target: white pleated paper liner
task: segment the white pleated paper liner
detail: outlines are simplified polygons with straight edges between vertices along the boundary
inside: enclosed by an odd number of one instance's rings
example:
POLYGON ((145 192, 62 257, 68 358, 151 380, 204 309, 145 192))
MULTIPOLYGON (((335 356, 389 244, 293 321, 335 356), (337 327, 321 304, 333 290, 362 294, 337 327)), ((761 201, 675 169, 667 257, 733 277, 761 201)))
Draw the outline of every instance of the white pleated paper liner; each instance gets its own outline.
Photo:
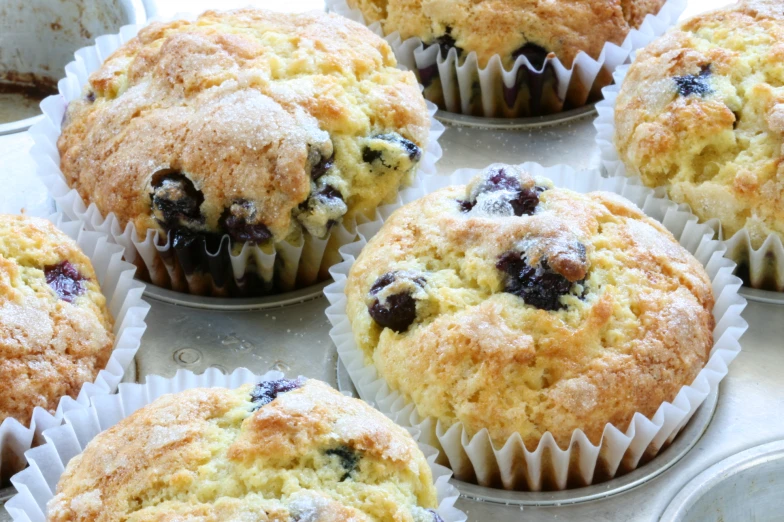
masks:
MULTIPOLYGON (((146 384, 122 383, 117 394, 93 397, 89 405, 76 405, 65 413, 65 423, 61 426, 47 430, 44 434, 47 443, 27 452, 26 456, 31 466, 11 479, 18 493, 4 505, 14 521, 45 522, 46 504, 54 496, 59 479, 70 459, 79 454, 96 435, 114 425, 137 410, 149 404, 162 395, 199 387, 215 387, 236 388, 242 385, 283 378, 283 373, 271 371, 259 376, 244 368, 240 368, 227 375, 213 368, 200 375, 184 370, 179 370, 174 378, 169 379, 157 376, 148 376, 146 384)), ((431 467, 439 504, 437 512, 445 522, 464 522, 467 515, 453 506, 460 493, 450 483, 451 471, 435 462, 438 452, 432 447, 418 443, 431 467)))
MULTIPOLYGON (((739 274, 747 284, 754 288, 784 292, 784 245, 780 236, 776 234, 770 234, 759 248, 755 250, 748 230, 743 228, 728 238, 724 238, 719 219, 713 219, 705 223, 718 232, 718 238, 723 239, 727 251, 726 256, 736 262, 739 267, 739 274)), ((615 104, 618 95, 630 65, 625 65, 614 73, 615 84, 603 89, 604 99, 596 105, 598 116, 594 123, 597 132, 596 141, 599 147, 602 165, 609 175, 630 178, 631 183, 642 185, 640 178, 629 173, 617 153, 614 143, 615 126, 614 122, 615 104)), ((656 197, 667 198, 666 187, 656 187, 655 191, 656 197)))
POLYGON ((142 298, 145 285, 134 280, 135 266, 121 260, 123 249, 119 246, 108 242, 105 234, 85 230, 82 223, 75 221, 68 221, 59 213, 48 217, 59 229, 72 238, 90 259, 96 274, 109 311, 114 319, 114 330, 115 340, 112 353, 105 368, 99 372, 94 382, 84 384, 75 401, 69 397, 62 397, 54 415, 40 407, 35 407, 29 427, 12 418, 7 418, 0 425, 0 483, 6 483, 11 475, 26 466, 24 452, 42 441, 41 435, 44 430, 61 424, 64 413, 72 403, 87 404, 90 397, 114 392, 139 348, 141 338, 146 328, 145 318, 150 307, 142 298))
MULTIPOLYGON (((326 239, 319 239, 304 233, 299 239, 261 246, 246 243, 239 252, 231 250, 229 235, 224 236, 217 245, 198 241, 190 247, 179 249, 172 248, 170 235, 148 230, 145 237, 141 238, 132 222, 123 227, 113 212, 104 217, 94 204, 86 205, 77 191, 69 188, 61 171, 57 142, 68 103, 80 96, 90 74, 99 68, 105 59, 124 43, 135 36, 144 25, 127 25, 117 34, 98 37, 95 45, 80 49, 75 54, 75 60, 65 67, 66 75, 58 84, 59 94, 48 97, 40 104, 45 118, 29 129, 34 142, 31 152, 37 166, 37 171, 61 211, 71 218, 83 220, 88 228, 106 233, 118 244, 124 247, 126 259, 140 268, 139 276, 161 287, 199 295, 228 296, 260 295, 302 288, 328 278, 328 268, 340 260, 338 248, 356 239, 356 222, 351 219, 333 227, 326 239)), ((438 141, 445 128, 433 116, 438 109, 434 104, 426 102, 430 117, 430 129, 427 147, 423 151, 416 176, 436 174, 436 163, 443 153, 438 141)), ((194 20, 196 15, 179 14, 171 18, 194 20)))
MULTIPOLYGON (((651 458, 670 443, 728 371, 728 365, 740 351, 739 339, 749 325, 740 317, 747 301, 737 293, 743 282, 732 274, 736 264, 723 256, 725 249, 720 241, 712 239, 714 232, 709 226, 697 223, 697 217, 672 202, 655 196, 653 190, 629 183, 623 178, 603 178, 598 171, 576 171, 566 165, 547 168, 529 162, 521 167, 534 175, 548 177, 557 186, 583 193, 600 190, 617 193, 629 199, 649 216, 661 222, 705 267, 711 279, 715 302, 713 313, 715 320, 714 343, 708 362, 690 386, 683 386, 673 401, 663 403, 651 420, 636 412, 628 427, 607 424, 599 445, 593 445, 581 430, 574 431, 568 448, 559 448, 551 434, 546 433, 533 451, 525 447, 519 434, 512 435, 503 445, 495 446, 484 429, 470 437, 459 422, 449 427, 430 417, 421 418, 413 404, 386 384, 373 365, 366 365, 364 353, 356 346, 346 311, 345 285, 350 268, 362 249, 397 206, 381 208, 377 220, 359 226, 360 240, 341 249, 345 261, 330 269, 335 282, 325 288, 325 294, 331 304, 325 312, 333 326, 330 334, 360 396, 403 425, 416 427, 422 432, 421 440, 442 450, 457 478, 484 486, 518 490, 562 489, 600 482, 634 469, 651 458)), ((449 176, 430 177, 419 187, 402 194, 406 203, 445 186, 465 184, 481 170, 462 169, 449 176)))
POLYGON ((438 45, 427 45, 415 37, 403 40, 397 31, 385 36, 380 23, 367 24, 360 10, 351 8, 345 0, 326 0, 327 9, 366 25, 378 35, 384 37, 393 49, 400 64, 416 73, 425 88, 425 97, 450 112, 489 117, 521 117, 547 115, 582 106, 601 98, 600 89, 612 81, 611 73, 620 65, 627 62, 633 51, 643 47, 674 25, 686 6, 686 0, 668 0, 656 15, 648 15, 639 28, 631 30, 620 46, 610 42, 606 42, 598 59, 594 59, 584 52, 579 52, 569 69, 557 58, 547 58, 541 69, 537 69, 525 56, 519 56, 510 70, 504 69, 500 55, 493 56, 484 68, 480 68, 475 53, 471 52, 463 59, 458 58, 456 49, 450 49, 445 57, 441 56, 438 45))

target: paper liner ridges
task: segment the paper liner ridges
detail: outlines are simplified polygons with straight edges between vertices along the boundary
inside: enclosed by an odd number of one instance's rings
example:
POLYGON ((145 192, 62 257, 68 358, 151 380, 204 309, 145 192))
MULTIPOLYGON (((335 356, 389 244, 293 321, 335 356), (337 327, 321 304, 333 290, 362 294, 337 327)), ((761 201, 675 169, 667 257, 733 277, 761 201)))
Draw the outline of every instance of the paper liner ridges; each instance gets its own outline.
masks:
MULTIPOLYGON (((69 460, 80 453, 87 444, 99 433, 164 394, 177 392, 198 387, 218 387, 235 388, 245 384, 282 378, 283 374, 273 370, 259 377, 243 367, 227 375, 212 367, 200 376, 185 370, 179 370, 175 376, 169 379, 157 376, 148 376, 146 384, 120 384, 118 394, 93 397, 90 404, 81 404, 66 412, 64 425, 47 430, 44 434, 47 444, 28 451, 26 455, 31 464, 29 468, 13 477, 12 482, 19 493, 4 505, 15 521, 44 522, 47 502, 53 497, 57 483, 69 460)), ((467 516, 453 505, 460 494, 449 482, 451 471, 435 463, 438 451, 420 442, 419 446, 425 455, 431 467, 439 501, 438 514, 447 522, 464 522, 467 516)))
POLYGON ((451 49, 445 58, 439 55, 438 46, 426 47, 419 38, 402 39, 397 31, 385 36, 380 23, 367 24, 360 10, 351 8, 345 0, 326 0, 327 9, 367 26, 390 44, 400 64, 412 71, 417 71, 421 80, 423 70, 440 82, 440 89, 425 90, 425 94, 451 112, 492 117, 509 117, 538 116, 585 105, 598 97, 600 88, 608 83, 611 73, 620 65, 627 62, 631 54, 662 34, 675 23, 686 7, 686 0, 668 0, 656 15, 648 15, 639 28, 630 30, 621 46, 607 42, 596 61, 582 51, 575 58, 571 68, 567 68, 559 59, 547 59, 541 70, 536 70, 525 56, 519 56, 510 70, 504 70, 500 56, 493 56, 484 68, 479 68, 475 52, 469 53, 464 60, 458 60, 457 51, 451 49))
POLYGON ((117 245, 109 243, 106 236, 98 232, 84 230, 83 223, 67 220, 59 213, 48 217, 58 228, 72 238, 91 260, 114 322, 115 340, 112 353, 105 368, 99 372, 94 382, 84 384, 75 400, 67 396, 62 398, 54 415, 39 406, 34 409, 29 428, 12 418, 7 418, 0 426, 0 482, 6 482, 10 476, 25 466, 24 452, 32 446, 42 441, 41 435, 44 430, 61 424, 64 413, 77 404, 87 404, 91 397, 113 392, 124 376, 140 345, 141 338, 146 328, 145 318, 149 310, 149 305, 141 299, 145 285, 133 279, 135 268, 122 260, 123 249, 117 245))
MULTIPOLYGON (((126 258, 140 269, 140 276, 158 286, 198 294, 225 295, 243 295, 250 275, 262 289, 254 288, 253 293, 263 292, 274 283, 281 292, 310 285, 328 277, 327 268, 339 259, 337 248, 355 239, 355 223, 348 221, 332 229, 328 238, 323 240, 307 236, 297 242, 279 242, 266 248, 246 244, 239 253, 229 252, 227 235, 217 253, 210 253, 206 249, 191 257, 197 257, 200 270, 193 274, 186 274, 168 239, 151 230, 141 240, 133 224, 129 223, 123 228, 113 213, 103 217, 95 205, 86 205, 77 191, 69 188, 59 167, 58 137, 68 102, 79 97, 89 77, 113 51, 137 34, 144 25, 127 25, 118 34, 102 36, 96 39, 96 45, 77 50, 75 60, 66 66, 66 76, 58 84, 59 94, 48 97, 40 104, 45 118, 29 130, 34 142, 31 152, 37 166, 37 172, 49 190, 60 210, 72 219, 83 220, 89 229, 103 231, 124 248, 126 258)), ((436 163, 443 153, 437 140, 445 129, 433 116, 437 110, 434 104, 426 102, 430 118, 429 142, 415 175, 420 176, 436 173, 436 163)), ((196 15, 180 13, 171 18, 193 20, 196 15)))
MULTIPOLYGON (((373 404, 401 425, 415 427, 422 432, 421 440, 442 450, 457 478, 485 486, 537 491, 545 488, 564 489, 569 484, 587 485, 593 483, 594 477, 609 478, 634 468, 657 453, 672 440, 727 373, 729 364, 740 351, 739 339, 748 326, 740 315, 747 302, 737 292, 743 282, 732 274, 736 264, 722 256, 726 250, 720 241, 712 239, 714 232, 683 207, 655 195, 653 190, 629 183, 625 178, 603 178, 598 171, 577 171, 565 166, 547 168, 528 162, 521 167, 534 175, 550 178, 556 186, 583 192, 601 190, 617 193, 629 199, 647 214, 663 223, 704 266, 711 279, 716 301, 713 312, 716 322, 714 342, 709 361, 690 386, 684 386, 671 403, 664 402, 650 420, 638 412, 624 431, 608 423, 599 444, 595 447, 581 430, 575 430, 568 449, 559 448, 549 433, 542 438, 537 448, 529 452, 518 433, 513 435, 500 447, 494 447, 485 429, 470 438, 460 423, 447 427, 432 418, 422 418, 405 398, 388 387, 372 365, 366 365, 364 353, 356 346, 346 312, 345 283, 351 266, 368 240, 382 227, 383 219, 359 226, 360 240, 341 249, 345 261, 330 269, 335 282, 324 289, 330 304, 326 313, 333 326, 330 333, 340 356, 362 398, 373 404)), ((404 193, 403 201, 407 203, 445 186, 465 184, 481 170, 462 169, 447 177, 429 178, 415 190, 404 193)), ((382 213, 387 216, 395 209, 387 206, 382 213)))
MULTIPOLYGON (((781 237, 771 233, 757 250, 753 249, 751 238, 747 229, 741 229, 729 238, 725 238, 718 219, 712 219, 705 223, 717 231, 719 239, 723 239, 727 250, 726 256, 738 264, 743 278, 754 288, 784 292, 784 245, 781 237)), ((630 65, 626 65, 617 70, 614 75, 615 84, 603 89, 604 99, 596 105, 598 116, 594 122, 597 131, 596 142, 599 147, 602 166, 610 176, 629 178, 629 184, 644 185, 639 177, 629 173, 617 153, 614 143, 615 126, 614 122, 615 102, 630 65)), ((657 187, 655 191, 656 197, 668 198, 665 187, 657 187)))

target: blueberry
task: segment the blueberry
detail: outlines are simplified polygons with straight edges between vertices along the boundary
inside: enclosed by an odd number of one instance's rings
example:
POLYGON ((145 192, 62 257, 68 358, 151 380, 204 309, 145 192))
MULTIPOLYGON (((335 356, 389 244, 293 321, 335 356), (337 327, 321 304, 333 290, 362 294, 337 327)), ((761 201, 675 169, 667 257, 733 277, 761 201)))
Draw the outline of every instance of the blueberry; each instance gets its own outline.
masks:
POLYGON ((529 188, 522 187, 519 178, 508 174, 504 168, 500 167, 489 172, 481 183, 472 192, 472 196, 467 200, 458 200, 461 211, 468 212, 474 208, 477 202, 477 197, 482 194, 504 191, 512 193, 510 197, 503 198, 503 202, 510 204, 514 216, 532 215, 539 203, 539 195, 547 189, 540 186, 529 188))
POLYGON ((96 95, 94 91, 91 90, 87 92, 85 96, 85 100, 89 103, 93 103, 96 99, 96 95))
POLYGON ((525 303, 543 310, 556 311, 566 307, 559 301, 560 297, 569 293, 574 283, 562 275, 555 272, 549 267, 546 259, 542 259, 538 268, 529 265, 525 256, 519 252, 507 252, 500 257, 496 265, 497 268, 506 274, 504 291, 521 297, 525 303))
POLYGON ((543 68, 549 53, 546 49, 536 44, 528 42, 513 52, 511 56, 515 59, 520 56, 525 56, 534 68, 539 71, 543 68))
POLYGON ((326 450, 325 454, 329 456, 335 456, 339 457, 341 465, 345 472, 339 481, 344 482, 358 466, 360 458, 359 454, 347 446, 339 446, 341 447, 326 450))
POLYGON ((456 45, 456 41, 451 35, 452 27, 446 27, 445 33, 435 39, 433 43, 439 45, 441 56, 446 59, 449 50, 453 48, 456 49, 458 58, 462 55, 463 49, 456 45))
POLYGON ((547 189, 544 187, 536 186, 531 189, 526 188, 522 188, 510 202, 514 210, 515 216, 529 215, 533 215, 539 202, 539 195, 547 189))
POLYGON ((315 181, 324 175, 334 164, 334 154, 328 158, 321 156, 319 153, 318 156, 317 161, 314 162, 311 171, 311 179, 315 181))
POLYGON ((440 517, 436 511, 432 509, 428 509, 427 511, 431 514, 432 514, 433 520, 433 522, 444 522, 442 518, 440 517))
POLYGON ((410 161, 415 162, 419 161, 422 153, 421 148, 411 141, 396 133, 389 133, 376 135, 371 137, 372 140, 380 140, 394 145, 396 147, 391 151, 382 144, 374 147, 372 143, 364 147, 362 151, 362 157, 364 162, 372 164, 379 161, 384 167, 392 169, 396 168, 399 161, 399 157, 403 155, 407 156, 410 161))
POLYGON ((281 379, 272 381, 264 381, 258 384, 251 393, 251 400, 254 405, 253 412, 268 404, 277 398, 278 394, 288 392, 299 388, 304 384, 304 380, 298 379, 293 380, 287 379, 281 379))
POLYGON ((682 96, 688 96, 692 94, 696 94, 702 97, 713 92, 708 82, 711 75, 711 67, 710 64, 702 67, 699 75, 693 75, 677 76, 672 79, 675 81, 677 92, 682 96))
POLYGON ((80 273, 69 261, 64 261, 58 264, 46 266, 44 270, 46 280, 49 285, 61 299, 72 304, 77 297, 85 292, 84 282, 85 278, 80 273))
MULTIPOLYGON (((376 297, 368 308, 371 318, 378 324, 399 333, 406 331, 416 318, 416 300, 412 294, 411 290, 387 296, 383 305, 376 297)), ((426 283, 423 277, 404 272, 390 272, 383 275, 376 280, 369 291, 370 296, 375 296, 385 288, 399 280, 404 280, 421 288, 426 283)))
POLYGON ((195 188, 193 182, 181 173, 170 170, 163 170, 154 174, 152 178, 152 210, 159 223, 170 229, 183 225, 203 221, 200 211, 200 207, 204 200, 203 194, 195 188))
POLYGON ((220 224, 223 229, 234 241, 261 244, 273 237, 268 227, 261 223, 257 223, 257 212, 255 206, 252 202, 242 199, 234 201, 229 208, 225 209, 220 219, 220 224))

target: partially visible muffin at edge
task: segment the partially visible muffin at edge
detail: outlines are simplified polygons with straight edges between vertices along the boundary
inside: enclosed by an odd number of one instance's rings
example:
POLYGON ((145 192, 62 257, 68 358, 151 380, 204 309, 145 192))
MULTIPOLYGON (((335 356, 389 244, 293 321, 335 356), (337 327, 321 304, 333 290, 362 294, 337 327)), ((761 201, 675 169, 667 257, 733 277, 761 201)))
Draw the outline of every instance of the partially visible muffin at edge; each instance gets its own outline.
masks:
POLYGON ((493 55, 499 54, 505 66, 509 66, 520 55, 526 55, 535 67, 540 67, 549 53, 554 53, 568 68, 581 50, 593 58, 598 59, 605 42, 620 44, 632 28, 639 27, 646 15, 657 13, 666 0, 570 0, 554 2, 544 2, 537 0, 481 0, 477 1, 427 0, 347 0, 349 6, 359 9, 368 23, 380 22, 386 35, 398 31, 403 39, 417 37, 427 44, 438 44, 444 56, 453 46, 461 57, 475 51, 480 67, 484 67, 493 55))
POLYGON ((334 224, 392 200, 400 187, 411 182, 428 141, 429 115, 413 74, 399 70, 389 45, 360 24, 327 13, 281 14, 252 8, 226 12, 206 12, 193 22, 152 23, 111 55, 91 77, 82 98, 69 104, 58 143, 63 174, 86 202, 95 204, 104 216, 114 212, 122 226, 132 222, 142 238, 149 229, 187 237, 229 234, 234 242, 264 243, 300 237, 304 232, 323 239, 334 224))
POLYGON ((395 211, 365 247, 351 268, 346 287, 348 317, 358 346, 389 386, 414 404, 421 415, 435 417, 446 427, 460 421, 470 436, 486 427, 493 442, 501 445, 516 432, 531 451, 548 430, 563 449, 568 446, 574 429, 581 429, 597 445, 607 422, 625 430, 635 411, 651 417, 664 401, 672 401, 682 386, 691 384, 709 357, 714 326, 712 285, 702 265, 662 226, 619 195, 602 192, 582 194, 554 187, 548 179, 535 178, 513 166, 493 165, 468 185, 443 188, 395 211))
POLYGON ((38 218, 0 214, 0 380, 4 387, 0 400, 0 423, 11 417, 26 425, 30 422, 34 407, 41 407, 53 413, 62 396, 76 397, 84 383, 91 382, 106 365, 113 347, 113 323, 90 260, 70 238, 48 221, 38 218))
POLYGON ((702 220, 719 218, 727 238, 744 227, 750 232, 753 248, 759 248, 771 233, 784 239, 784 168, 781 163, 784 139, 784 11, 780 1, 752 0, 739 3, 726 9, 703 14, 686 21, 639 52, 624 81, 616 101, 614 141, 620 158, 632 175, 639 175, 649 187, 666 186, 669 197, 678 203, 687 203, 702 220))
POLYGON ((130 522, 197 519, 207 521, 243 520, 289 522, 296 520, 316 522, 365 521, 442 522, 434 510, 438 502, 429 465, 410 434, 360 400, 348 398, 320 381, 282 379, 230 390, 223 388, 200 388, 163 396, 99 435, 69 463, 48 506, 49 522, 88 520, 95 522, 123 520, 130 522))

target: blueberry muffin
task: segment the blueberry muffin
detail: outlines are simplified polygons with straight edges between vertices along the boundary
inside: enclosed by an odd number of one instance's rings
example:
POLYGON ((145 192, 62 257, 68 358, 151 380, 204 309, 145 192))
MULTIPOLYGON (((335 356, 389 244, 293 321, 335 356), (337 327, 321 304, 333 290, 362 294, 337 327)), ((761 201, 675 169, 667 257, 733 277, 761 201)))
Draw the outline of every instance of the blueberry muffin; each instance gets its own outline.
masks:
POLYGON ((195 240, 230 237, 233 245, 262 245, 309 236, 325 239, 334 225, 394 199, 400 187, 411 182, 428 140, 429 114, 413 73, 400 71, 389 45, 360 24, 326 13, 280 14, 251 8, 225 12, 206 12, 193 22, 152 23, 115 52, 90 77, 82 98, 69 104, 58 143, 62 171, 68 184, 105 216, 112 212, 123 226, 133 222, 141 239, 150 231, 170 233, 175 247, 191 245, 195 240))
POLYGON ((159 398, 94 438, 81 454, 70 461, 48 506, 49 522, 82 521, 225 521, 328 522, 358 521, 442 522, 434 510, 437 500, 429 464, 409 434, 363 402, 344 396, 320 381, 301 379, 269 381, 232 390, 221 388, 193 389, 159 398))
POLYGON ((461 58, 475 51, 480 67, 485 67, 492 56, 498 54, 507 68, 522 54, 539 70, 549 54, 553 52, 568 69, 581 50, 597 60, 606 41, 621 44, 631 28, 639 27, 647 14, 656 14, 666 0, 572 0, 543 2, 539 0, 480 0, 476 1, 432 0, 347 0, 349 5, 360 10, 368 23, 380 22, 386 35, 397 31, 403 39, 415 37, 429 45, 438 44, 444 57, 452 47, 461 58))
POLYGON ((113 347, 113 322, 91 263, 75 242, 49 222, 38 218, 0 214, 0 377, 4 390, 0 396, 0 423, 9 417, 27 425, 36 406, 54 413, 62 396, 76 397, 84 383, 91 382, 106 365, 113 347))
POLYGON ((597 445, 608 421, 624 431, 636 411, 651 417, 663 402, 672 400, 683 385, 690 385, 709 357, 714 326, 712 285, 703 267, 666 229, 619 195, 602 192, 582 194, 554 187, 548 179, 535 178, 514 166, 492 165, 467 186, 452 186, 432 193, 395 211, 363 250, 350 271, 346 287, 347 311, 356 343, 389 386, 414 404, 421 415, 437 418, 446 427, 460 421, 470 436, 485 428, 498 446, 516 432, 531 451, 548 431, 562 448, 568 447, 574 429, 581 429, 597 445))
POLYGON ((782 164, 782 145, 784 141, 784 47, 784 13, 781 2, 769 0, 749 0, 722 10, 707 13, 688 20, 641 51, 630 68, 617 98, 615 112, 615 143, 619 156, 631 174, 640 176, 645 184, 652 187, 664 186, 673 201, 688 204, 701 219, 719 218, 727 238, 744 227, 749 231, 755 249, 772 233, 784 239, 784 168, 782 164))

